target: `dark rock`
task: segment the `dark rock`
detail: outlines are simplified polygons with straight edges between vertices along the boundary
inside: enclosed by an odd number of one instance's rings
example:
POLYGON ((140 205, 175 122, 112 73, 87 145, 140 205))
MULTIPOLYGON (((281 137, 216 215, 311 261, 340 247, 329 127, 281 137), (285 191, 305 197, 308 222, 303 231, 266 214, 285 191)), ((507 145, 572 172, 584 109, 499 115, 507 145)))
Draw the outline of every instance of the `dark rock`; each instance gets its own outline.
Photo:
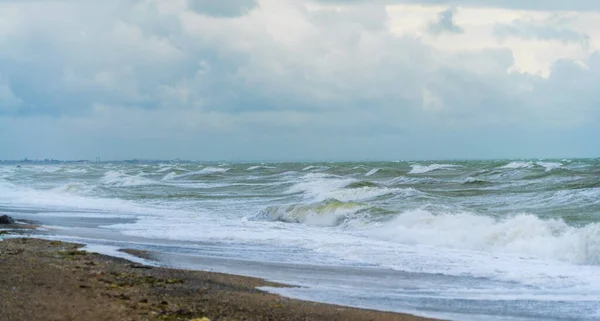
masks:
POLYGON ((15 223, 14 219, 9 216, 5 215, 1 216, 0 217, 0 224, 13 224, 15 223))

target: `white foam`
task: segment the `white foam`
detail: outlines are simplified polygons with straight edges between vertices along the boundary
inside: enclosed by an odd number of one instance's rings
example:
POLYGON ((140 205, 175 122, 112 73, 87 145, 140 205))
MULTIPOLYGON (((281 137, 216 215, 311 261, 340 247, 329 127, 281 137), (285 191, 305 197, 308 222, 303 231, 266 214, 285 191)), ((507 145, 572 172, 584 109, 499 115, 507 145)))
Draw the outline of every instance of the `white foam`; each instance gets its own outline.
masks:
POLYGON ((49 190, 40 190, 26 187, 18 186, 0 180, 0 204, 10 207, 23 208, 47 209, 52 210, 87 210, 110 211, 115 213, 134 214, 149 214, 157 212, 158 208, 149 208, 124 200, 81 196, 71 191, 63 190, 66 188, 62 187, 49 190))
POLYGON ((207 167, 197 171, 189 172, 184 174, 178 175, 173 178, 183 178, 191 176, 200 175, 206 175, 218 173, 223 173, 227 172, 230 168, 211 167, 207 167))
MULTIPOLYGON (((44 166, 40 168, 39 169, 39 171, 46 173, 54 173, 60 170, 60 167, 52 166, 44 166)), ((37 169, 39 168, 34 167, 32 167, 37 169)))
POLYGON ((530 168, 534 166, 534 163, 532 162, 528 162, 514 161, 499 168, 504 169, 515 169, 530 168))
POLYGON ((129 175, 121 171, 117 171, 111 170, 106 172, 101 180, 101 182, 103 185, 119 187, 127 187, 145 185, 149 185, 156 184, 156 181, 142 177, 141 175, 129 175))
POLYGON ((165 165, 161 165, 159 169, 155 172, 160 173, 172 170, 173 168, 173 166, 165 165))
POLYGON ((112 246, 108 245, 94 244, 88 244, 81 250, 91 253, 96 253, 113 257, 121 258, 127 260, 131 262, 140 264, 148 266, 154 266, 156 267, 160 265, 153 261, 141 258, 127 253, 122 251, 120 247, 112 246))
POLYGON ((171 180, 175 178, 176 176, 177 178, 177 173, 173 172, 171 172, 167 174, 161 179, 164 181, 171 180))
POLYGON ((448 169, 459 167, 458 165, 448 164, 436 164, 426 165, 412 164, 411 166, 412 170, 408 173, 411 174, 421 174, 439 170, 448 169))
POLYGON ((377 173, 377 171, 378 173, 380 169, 379 168, 375 168, 369 171, 369 172, 364 175, 367 176, 371 176, 377 173))
POLYGON ((263 219, 296 223, 301 223, 316 226, 335 226, 341 223, 343 219, 350 218, 358 211, 366 207, 364 204, 350 202, 346 203, 337 201, 327 201, 311 204, 295 204, 287 206, 273 206, 261 211, 252 218, 263 219))
POLYGON ((89 193, 93 191, 93 187, 88 186, 86 183, 80 182, 72 182, 52 189, 51 191, 59 193, 80 194, 85 194, 89 193))
POLYGON ((563 165, 562 163, 550 162, 537 162, 536 165, 544 167, 546 172, 549 172, 555 169, 561 168, 563 165))
POLYGON ((302 171, 306 171, 318 169, 326 169, 326 167, 320 166, 316 166, 310 165, 312 166, 308 166, 302 169, 302 171))
POLYGON ((274 169, 277 167, 269 166, 260 165, 256 166, 252 166, 246 169, 249 171, 257 170, 262 169, 274 169))
POLYGON ((561 220, 544 220, 530 214, 521 214, 498 220, 488 216, 481 216, 470 213, 446 214, 437 215, 425 210, 415 210, 405 212, 388 222, 382 224, 371 231, 370 236, 409 245, 414 244, 498 253, 508 253, 541 259, 556 260, 580 264, 600 264, 600 225, 595 223, 582 227, 571 227, 561 220))
POLYGON ((297 193, 302 192, 306 199, 310 199, 317 202, 329 199, 334 199, 345 202, 354 201, 362 201, 385 195, 391 194, 414 195, 416 189, 408 188, 366 187, 349 189, 345 187, 358 180, 351 178, 342 178, 332 175, 314 173, 306 175, 300 179, 301 182, 295 184, 288 189, 288 193, 297 193))
POLYGON ((85 169, 81 168, 77 169, 69 169, 65 170, 65 173, 74 174, 85 174, 89 172, 85 169))

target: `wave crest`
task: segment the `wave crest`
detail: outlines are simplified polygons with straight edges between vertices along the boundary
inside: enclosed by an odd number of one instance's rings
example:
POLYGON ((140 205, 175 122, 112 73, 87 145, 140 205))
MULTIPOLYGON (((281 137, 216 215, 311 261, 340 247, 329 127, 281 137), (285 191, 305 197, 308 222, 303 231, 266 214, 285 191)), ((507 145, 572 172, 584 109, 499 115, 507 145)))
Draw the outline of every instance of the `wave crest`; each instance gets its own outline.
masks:
POLYGON ((570 226, 560 219, 542 219, 534 215, 526 214, 521 214, 501 219, 496 219, 492 217, 476 215, 472 213, 444 214, 436 215, 428 211, 419 209, 405 212, 371 230, 370 234, 374 237, 406 244, 417 244, 496 253, 507 253, 541 259, 559 260, 579 264, 600 265, 600 224, 594 223, 581 227, 570 226))
POLYGON ((530 168, 534 166, 534 164, 533 162, 529 162, 513 161, 515 162, 511 162, 505 165, 500 167, 502 169, 517 169, 530 168))
POLYGON ((329 199, 324 201, 311 204, 296 204, 288 206, 275 206, 266 208, 257 214, 254 218, 276 221, 281 221, 291 223, 301 223, 309 225, 322 226, 335 226, 340 224, 351 215, 366 207, 362 204, 353 202, 343 202, 333 199, 329 199))
POLYGON ((101 182, 103 185, 115 187, 126 187, 146 185, 152 185, 157 183, 153 180, 136 175, 129 175, 121 171, 116 171, 110 170, 105 173, 101 180, 101 182))
POLYGON ((446 169, 450 169, 454 168, 459 167, 458 165, 448 164, 434 164, 426 165, 412 164, 411 166, 412 170, 408 173, 411 174, 421 174, 439 170, 446 169))
POLYGON ((392 188, 376 186, 358 186, 361 182, 351 178, 342 178, 334 175, 320 174, 314 174, 308 174, 303 177, 301 182, 295 184, 289 188, 288 193, 303 193, 306 198, 317 202, 329 199, 334 199, 345 202, 352 201, 363 201, 387 195, 396 195, 400 194, 406 196, 411 196, 420 193, 412 188, 392 188))

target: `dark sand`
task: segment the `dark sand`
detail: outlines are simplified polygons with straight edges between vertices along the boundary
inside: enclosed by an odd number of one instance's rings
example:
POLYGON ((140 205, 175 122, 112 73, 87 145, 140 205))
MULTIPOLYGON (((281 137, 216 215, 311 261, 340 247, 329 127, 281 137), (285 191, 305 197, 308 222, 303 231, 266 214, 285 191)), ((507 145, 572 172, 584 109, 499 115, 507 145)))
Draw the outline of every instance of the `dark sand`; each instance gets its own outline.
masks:
POLYGON ((144 267, 121 259, 79 251, 80 245, 35 239, 8 239, 0 242, 0 321, 34 320, 189 320, 207 318, 211 320, 398 320, 413 321, 429 319, 406 315, 351 308, 289 299, 257 290, 257 286, 284 286, 270 283, 260 279, 215 273, 144 267))

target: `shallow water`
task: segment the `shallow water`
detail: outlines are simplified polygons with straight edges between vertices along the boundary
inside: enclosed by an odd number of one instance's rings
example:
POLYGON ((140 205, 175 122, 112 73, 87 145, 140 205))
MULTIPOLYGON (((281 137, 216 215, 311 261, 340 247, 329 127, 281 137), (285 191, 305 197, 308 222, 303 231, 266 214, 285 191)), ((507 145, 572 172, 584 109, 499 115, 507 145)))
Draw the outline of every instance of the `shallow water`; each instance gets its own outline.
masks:
POLYGON ((600 200, 600 160, 536 160, 358 163, 271 163, 267 164, 183 163, 101 163, 93 164, 0 166, 0 211, 22 218, 39 220, 47 228, 46 235, 107 246, 139 248, 163 253, 164 262, 176 266, 207 269, 265 277, 302 286, 294 289, 272 289, 283 294, 306 299, 395 311, 404 311, 453 319, 512 320, 594 320, 600 318, 600 200))

